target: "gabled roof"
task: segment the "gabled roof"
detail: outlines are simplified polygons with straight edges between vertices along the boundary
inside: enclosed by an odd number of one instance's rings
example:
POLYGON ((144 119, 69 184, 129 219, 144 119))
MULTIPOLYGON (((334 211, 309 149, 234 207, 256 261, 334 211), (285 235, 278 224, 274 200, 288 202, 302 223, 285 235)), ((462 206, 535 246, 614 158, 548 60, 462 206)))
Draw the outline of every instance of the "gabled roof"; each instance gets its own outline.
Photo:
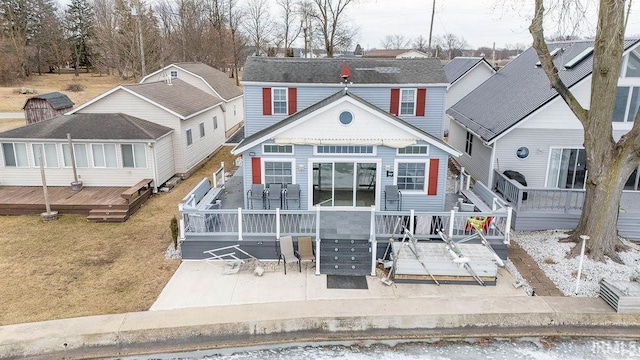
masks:
POLYGON ((452 84, 476 66, 480 63, 483 63, 495 72, 495 69, 482 57, 456 57, 444 65, 444 70, 449 83, 452 84))
POLYGON ((80 113, 71 115, 61 115, 46 121, 35 123, 0 133, 0 138, 7 139, 48 139, 61 140, 67 138, 68 132, 74 140, 156 140, 173 131, 173 129, 135 117, 119 113, 80 113))
POLYGON ((68 96, 62 93, 58 92, 50 92, 52 93, 47 93, 34 96, 28 99, 23 107, 23 111, 30 99, 39 99, 47 101, 51 106, 54 109, 58 110, 72 107, 74 104, 69 98, 68 96))
MULTIPOLYGON (((557 92, 550 86, 549 81, 542 67, 535 64, 539 61, 535 49, 529 48, 510 62, 503 68, 447 110, 447 114, 487 142, 491 142, 503 133, 517 124, 542 106, 558 96, 557 92)), ((555 42, 547 43, 550 51, 561 48, 554 57, 554 62, 559 72, 559 76, 569 88, 592 74, 592 53, 570 69, 563 66, 588 48, 593 46, 593 40, 577 41, 555 42)), ((624 47, 626 51, 638 43, 640 39, 630 39, 624 41, 624 47)))
POLYGON ((123 90, 139 98, 165 110, 184 120, 194 116, 221 104, 222 100, 203 91, 179 79, 175 79, 169 84, 163 81, 141 84, 125 85, 121 85, 108 91, 75 109, 66 114, 73 114, 119 90, 123 90))
POLYGON ((237 154, 264 141, 269 138, 278 134, 290 127, 292 125, 306 118, 311 114, 320 109, 333 103, 345 98, 351 99, 363 105, 399 127, 404 129, 432 145, 456 156, 460 155, 460 153, 441 140, 405 121, 380 109, 374 105, 352 94, 345 90, 342 90, 286 118, 281 121, 251 135, 240 142, 231 152, 237 154))
POLYGON ((175 63, 167 66, 148 75, 141 80, 141 83, 150 78, 157 76, 159 81, 164 81, 163 71, 171 67, 176 67, 201 78, 220 98, 227 101, 240 96, 243 94, 241 89, 235 85, 234 81, 230 79, 228 75, 206 64, 197 62, 185 62, 183 63, 175 63))
POLYGON ((358 84, 448 84, 439 60, 435 58, 398 59, 355 58, 343 59, 329 58, 315 59, 253 57, 248 57, 245 65, 242 82, 281 83, 292 83, 339 84, 342 80, 340 76, 342 65, 346 62, 351 72, 350 82, 358 84))

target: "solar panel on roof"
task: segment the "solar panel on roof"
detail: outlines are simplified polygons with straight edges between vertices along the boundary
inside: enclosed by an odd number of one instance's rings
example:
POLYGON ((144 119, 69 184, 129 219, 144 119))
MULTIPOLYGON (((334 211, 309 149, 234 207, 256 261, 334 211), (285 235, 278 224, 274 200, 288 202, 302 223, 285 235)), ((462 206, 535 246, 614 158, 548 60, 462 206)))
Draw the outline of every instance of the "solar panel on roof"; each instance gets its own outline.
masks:
POLYGON ((573 67, 579 63, 587 57, 592 53, 594 48, 592 47, 588 47, 572 59, 567 62, 564 66, 567 70, 573 67))
MULTIPOLYGON (((564 50, 560 47, 556 48, 550 52, 550 55, 552 58, 562 50, 564 50)), ((534 65, 539 66, 541 66, 541 62, 539 61, 534 65)))

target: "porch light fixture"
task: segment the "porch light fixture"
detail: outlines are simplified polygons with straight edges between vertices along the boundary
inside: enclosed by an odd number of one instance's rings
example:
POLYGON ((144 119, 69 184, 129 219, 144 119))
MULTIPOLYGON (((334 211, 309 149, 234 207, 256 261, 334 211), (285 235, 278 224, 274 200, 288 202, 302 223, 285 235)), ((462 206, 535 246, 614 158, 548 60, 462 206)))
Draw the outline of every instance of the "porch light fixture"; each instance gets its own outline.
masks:
POLYGON ((255 156, 255 152, 249 152, 249 156, 255 156))
POLYGON ((304 169, 304 164, 298 164, 298 169, 299 171, 303 171, 304 169))

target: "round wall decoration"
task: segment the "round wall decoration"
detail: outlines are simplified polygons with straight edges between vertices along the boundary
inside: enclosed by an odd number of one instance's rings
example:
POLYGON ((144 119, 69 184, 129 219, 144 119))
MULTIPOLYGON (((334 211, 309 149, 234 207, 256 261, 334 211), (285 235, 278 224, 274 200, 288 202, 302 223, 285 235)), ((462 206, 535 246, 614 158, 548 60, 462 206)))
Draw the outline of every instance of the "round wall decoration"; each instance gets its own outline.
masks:
POLYGON ((524 159, 528 157, 529 153, 529 149, 526 147, 519 147, 516 152, 516 156, 521 159, 524 159))
POLYGON ((353 119, 353 114, 348 111, 344 111, 340 113, 339 118, 340 123, 344 125, 348 125, 352 123, 353 119))

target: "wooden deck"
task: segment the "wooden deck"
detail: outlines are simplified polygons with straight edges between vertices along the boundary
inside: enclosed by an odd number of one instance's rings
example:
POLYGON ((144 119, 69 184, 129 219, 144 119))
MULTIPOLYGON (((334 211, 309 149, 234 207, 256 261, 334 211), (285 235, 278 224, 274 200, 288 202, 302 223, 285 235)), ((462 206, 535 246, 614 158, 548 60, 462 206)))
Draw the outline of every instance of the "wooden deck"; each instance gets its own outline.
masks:
MULTIPOLYGON (((131 188, 125 187, 85 187, 79 191, 74 191, 69 187, 48 187, 48 193, 51 210, 56 211, 60 214, 74 214, 87 215, 89 221, 110 222, 119 222, 126 221, 150 196, 153 189, 149 188, 142 190, 137 197, 128 201, 121 195, 131 188)), ((46 211, 42 187, 26 187, 0 186, 0 215, 10 215, 39 214, 46 211)))

